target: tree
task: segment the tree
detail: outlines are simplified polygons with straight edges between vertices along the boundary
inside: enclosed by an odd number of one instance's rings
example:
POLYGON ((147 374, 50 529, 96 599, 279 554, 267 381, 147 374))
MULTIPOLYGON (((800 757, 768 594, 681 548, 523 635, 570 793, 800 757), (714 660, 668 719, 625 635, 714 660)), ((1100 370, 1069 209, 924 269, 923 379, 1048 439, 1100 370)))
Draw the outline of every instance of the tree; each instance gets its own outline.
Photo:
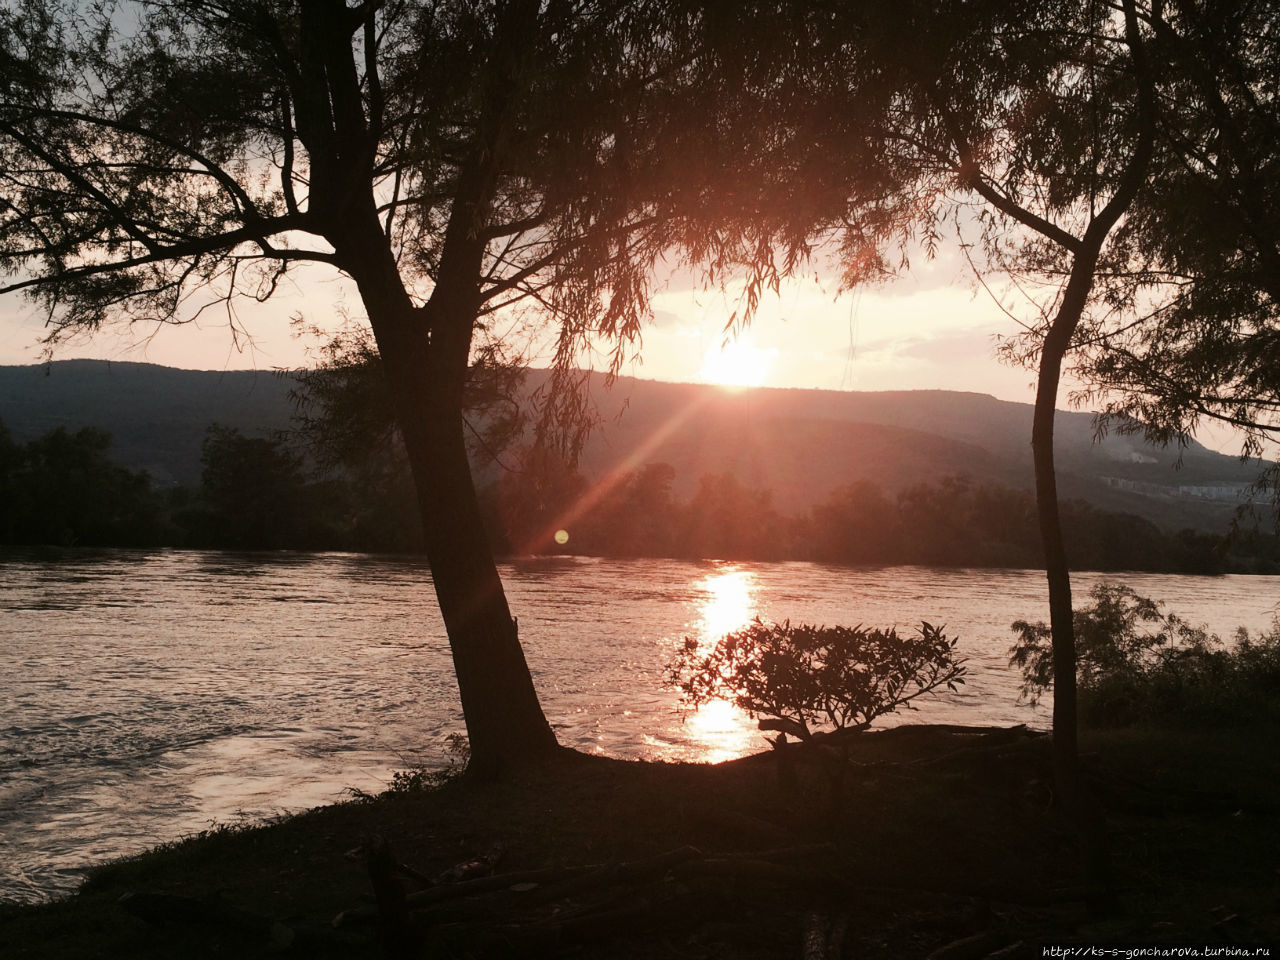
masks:
MULTIPOLYGON (((764 219, 756 224, 801 256, 816 239, 837 238, 846 284, 869 283, 905 269, 917 244, 932 256, 948 231, 956 230, 981 279, 989 272, 1011 274, 1042 290, 1022 356, 1038 371, 1032 442, 1038 514, 1048 585, 1055 656, 1054 757, 1060 792, 1070 806, 1077 783, 1077 723, 1071 593, 1054 470, 1053 427, 1064 359, 1091 308, 1098 305, 1095 284, 1108 240, 1148 183, 1156 131, 1154 80, 1146 49, 1151 33, 1134 0, 1108 4, 1055 5, 1029 0, 922 0, 881 8, 865 5, 751 5, 731 43, 741 48, 745 30, 765 53, 746 66, 726 52, 726 70, 748 77, 747 89, 766 87, 758 75, 771 73, 779 102, 792 103, 795 88, 805 90, 812 104, 775 122, 767 135, 789 176, 813 173, 804 197, 782 228, 764 219)), ((740 250, 750 263, 754 248, 748 235, 740 250)))
POLYGON ((237 430, 214 424, 208 428, 202 447, 202 485, 204 497, 213 515, 210 530, 216 546, 235 549, 276 549, 307 546, 307 527, 325 520, 311 501, 309 486, 303 473, 301 458, 279 440, 261 437, 245 437, 237 430))
POLYGON ((0 512, 0 543, 14 543, 19 526, 19 519, 24 511, 24 505, 21 498, 20 476, 24 461, 24 451, 13 439, 7 425, 0 419, 0 504, 5 505, 0 512))
POLYGON ((19 447, 0 424, 0 493, 4 493, 0 525, 0 542, 68 546, 155 546, 166 537, 161 506, 146 473, 127 470, 110 459, 110 435, 90 426, 71 433, 61 426, 19 447))
POLYGON ((715 475, 705 475, 699 479, 699 487, 686 508, 687 520, 682 540, 683 553, 687 556, 703 558, 776 559, 787 555, 782 518, 772 504, 772 491, 747 488, 731 473, 715 475))
POLYGON ((590 506, 583 519, 586 527, 585 539, 591 548, 606 555, 663 557, 676 554, 676 541, 683 526, 682 505, 676 503, 673 496, 674 468, 666 462, 649 463, 606 488, 599 502, 590 506))
POLYGON ((1063 361, 1090 303, 1100 257, 1109 237, 1147 180, 1155 129, 1154 94, 1135 2, 1125 0, 1120 16, 1100 7, 1067 10, 1049 23, 1041 19, 1019 39, 1032 48, 1022 55, 1001 31, 979 39, 977 48, 961 43, 951 56, 971 56, 982 71, 972 87, 956 84, 956 74, 976 67, 948 59, 940 70, 921 63, 912 66, 940 135, 931 146, 964 192, 981 200, 989 210, 979 236, 991 264, 1009 266, 1011 247, 1018 271, 1061 279, 1044 306, 1033 340, 1037 381, 1032 437, 1038 514, 1048 586, 1055 669, 1053 718, 1055 778, 1069 805, 1074 804, 1077 788, 1077 698, 1071 586, 1057 492, 1053 435, 1063 361))
POLYGON ((902 526, 897 511, 878 486, 869 481, 861 480, 833 491, 826 502, 812 509, 809 538, 816 559, 831 562, 862 563, 891 563, 905 555, 916 558, 902 549, 902 526))
POLYGON ((268 299, 298 266, 342 272, 354 284, 373 334, 415 482, 427 553, 453 656, 475 770, 490 774, 546 755, 557 746, 537 699, 483 526, 466 453, 462 406, 473 353, 526 309, 550 320, 563 383, 583 343, 594 337, 614 345, 617 362, 645 316, 646 266, 667 244, 652 202, 677 175, 656 161, 664 104, 652 116, 646 90, 673 71, 670 38, 681 22, 663 23, 661 5, 633 3, 446 2, 424 5, 395 2, 196 0, 87 8, 56 0, 17 0, 0 14, 0 266, 11 277, 0 292, 26 291, 45 309, 53 338, 113 321, 136 323, 190 319, 201 296, 234 316, 240 298, 268 299))
POLYGON ((585 489, 586 483, 573 464, 569 463, 557 450, 535 442, 521 449, 512 471, 503 475, 498 482, 498 508, 507 542, 514 553, 522 555, 551 552, 567 547, 555 539, 561 524, 585 489))

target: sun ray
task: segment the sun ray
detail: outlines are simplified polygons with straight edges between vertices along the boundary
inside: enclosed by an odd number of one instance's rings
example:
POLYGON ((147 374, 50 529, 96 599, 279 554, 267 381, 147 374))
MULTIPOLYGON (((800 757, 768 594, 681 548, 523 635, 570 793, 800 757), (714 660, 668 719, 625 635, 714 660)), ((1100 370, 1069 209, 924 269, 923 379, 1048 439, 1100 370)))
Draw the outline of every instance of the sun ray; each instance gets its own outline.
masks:
POLYGON ((547 525, 542 541, 562 531, 566 531, 566 543, 576 521, 587 514, 609 494, 627 480, 630 475, 645 464, 650 456, 661 444, 694 416, 711 398, 707 395, 697 396, 687 405, 678 409, 639 443, 617 464, 547 525))

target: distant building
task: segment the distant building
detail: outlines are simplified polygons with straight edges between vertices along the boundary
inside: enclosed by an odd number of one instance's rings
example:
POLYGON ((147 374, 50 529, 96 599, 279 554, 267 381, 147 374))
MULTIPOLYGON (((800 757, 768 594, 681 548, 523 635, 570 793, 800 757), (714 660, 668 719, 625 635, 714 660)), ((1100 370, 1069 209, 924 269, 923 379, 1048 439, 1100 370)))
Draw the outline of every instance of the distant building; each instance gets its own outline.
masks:
POLYGON ((1217 502, 1251 502, 1249 485, 1229 482, 1172 486, 1115 477, 1099 477, 1101 481, 1109 487, 1150 496, 1180 499, 1207 500, 1217 502))

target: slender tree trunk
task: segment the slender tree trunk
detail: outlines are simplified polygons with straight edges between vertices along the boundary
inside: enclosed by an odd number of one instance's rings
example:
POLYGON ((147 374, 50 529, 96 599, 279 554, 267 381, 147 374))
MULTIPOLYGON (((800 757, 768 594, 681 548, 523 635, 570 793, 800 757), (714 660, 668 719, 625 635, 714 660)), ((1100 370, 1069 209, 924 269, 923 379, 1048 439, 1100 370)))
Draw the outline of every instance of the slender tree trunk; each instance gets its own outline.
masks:
POLYGON ((1070 576, 1065 550, 1056 480, 1054 449, 1054 427, 1062 364, 1088 300, 1105 231, 1090 231, 1074 256, 1070 278, 1042 348, 1033 418, 1032 444, 1038 515, 1048 587, 1054 672, 1053 751, 1056 787, 1066 806, 1074 807, 1078 799, 1078 715, 1076 669, 1077 663, 1070 576))
POLYGON ((1060 796, 1071 802, 1077 793, 1078 763, 1076 657, 1070 576, 1065 550, 1056 483, 1054 436, 1056 405, 1064 348, 1050 348, 1050 339, 1069 339, 1070 332, 1063 338, 1053 338, 1053 331, 1075 327, 1076 323, 1059 313, 1041 356, 1033 418, 1032 443, 1037 509, 1048 587, 1054 672, 1053 731, 1053 750, 1055 781, 1060 796))
POLYGON ((1066 556, 1057 491, 1054 452, 1054 423, 1062 363, 1085 307, 1092 286, 1101 238, 1075 253, 1072 272, 1058 312, 1051 324, 1041 354, 1032 435, 1038 514, 1048 586, 1054 674, 1053 735, 1052 744, 1055 783, 1060 809, 1075 826, 1080 845, 1081 868, 1087 882, 1109 890, 1109 854, 1102 814, 1082 787, 1079 774, 1078 739, 1077 664, 1070 575, 1066 556))
POLYGON ((1062 363, 1088 302, 1103 245, 1112 229, 1134 201, 1147 176, 1154 143, 1154 91, 1143 48, 1134 0, 1123 0, 1126 40, 1131 52, 1138 86, 1137 135, 1133 153, 1121 176, 1116 190, 1091 222, 1072 251, 1072 268, 1059 308, 1049 328, 1042 349, 1033 422, 1033 446, 1038 512, 1049 593, 1054 669, 1053 731, 1055 776, 1060 795, 1068 807, 1079 810, 1078 719, 1075 640, 1069 570, 1066 559, 1057 494, 1053 444, 1056 400, 1060 383, 1062 363))

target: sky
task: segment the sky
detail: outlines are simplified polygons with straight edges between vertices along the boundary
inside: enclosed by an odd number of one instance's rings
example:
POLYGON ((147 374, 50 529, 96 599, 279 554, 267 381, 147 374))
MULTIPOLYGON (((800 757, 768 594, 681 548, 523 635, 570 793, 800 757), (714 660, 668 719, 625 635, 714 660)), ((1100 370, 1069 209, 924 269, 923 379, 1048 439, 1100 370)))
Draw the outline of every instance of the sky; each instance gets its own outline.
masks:
MULTIPOLYGON (((884 286, 842 292, 832 270, 786 281, 778 295, 767 294, 749 327, 727 338, 724 325, 738 307, 734 290, 707 290, 685 274, 661 278, 652 301, 654 320, 644 331, 639 358, 622 372, 651 380, 859 391, 941 389, 985 393, 1004 400, 1031 403, 1034 399, 1034 371, 1002 364, 994 354, 997 337, 1015 334, 1019 326, 1009 314, 1025 315, 1027 305, 998 290, 1004 304, 975 284, 960 256, 944 254, 932 262, 915 261, 910 273, 884 286)), ((314 363, 320 339, 300 333, 301 325, 335 329, 345 316, 360 317, 360 303, 350 284, 318 271, 297 278, 273 301, 238 308, 235 331, 225 310, 210 310, 186 325, 109 327, 58 346, 54 359, 90 358, 154 363, 189 369, 218 370, 296 368, 314 363)), ((0 365, 39 363, 42 358, 42 319, 24 300, 13 294, 0 299, 0 365)), ((1227 430, 1201 433, 1205 444, 1228 453, 1238 453, 1239 441, 1227 430)), ((1068 383, 1060 393, 1059 408, 1068 408, 1068 383)))
MULTIPOLYGON (((646 379, 846 390, 949 389, 989 393, 1006 400, 1032 401, 1031 372, 1002 366, 993 356, 994 337, 1017 329, 985 292, 972 292, 958 264, 938 261, 882 288, 841 292, 837 280, 810 275, 785 282, 778 296, 768 293, 750 327, 727 339, 724 325, 738 307, 736 290, 707 290, 684 274, 659 279, 652 302, 654 321, 645 329, 638 359, 623 372, 646 379)), ((109 327, 58 346, 54 359, 91 358, 155 363, 191 369, 267 369, 299 367, 313 363, 318 340, 304 335, 289 319, 300 314, 306 326, 334 329, 344 314, 360 316, 359 302, 348 284, 318 273, 297 280, 275 301, 238 308, 237 323, 250 337, 234 332, 224 309, 213 309, 184 326, 109 327)), ((43 318, 17 295, 0 298, 0 365, 40 363, 43 318)))

